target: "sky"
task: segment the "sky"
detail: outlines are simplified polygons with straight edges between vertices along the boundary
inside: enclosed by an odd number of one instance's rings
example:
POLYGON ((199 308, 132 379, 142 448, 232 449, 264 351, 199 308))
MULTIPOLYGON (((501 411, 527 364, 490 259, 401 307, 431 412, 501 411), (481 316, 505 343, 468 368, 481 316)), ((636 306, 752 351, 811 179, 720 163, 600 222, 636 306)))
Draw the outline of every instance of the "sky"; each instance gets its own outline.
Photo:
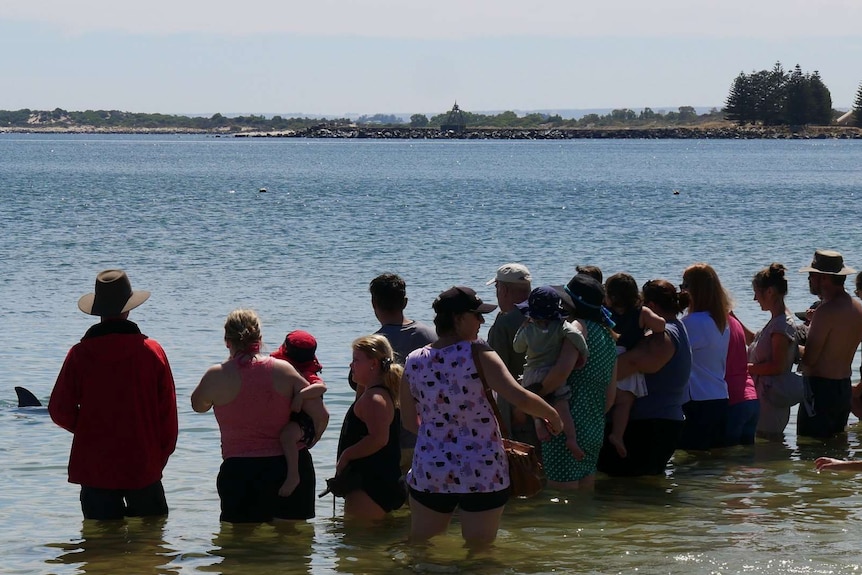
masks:
POLYGON ((862 80, 862 2, 856 0, 532 0, 236 0, 134 0, 127 2, 96 0, 4 0, 0 20, 0 110, 102 109, 165 114, 318 114, 332 117, 352 114, 444 112, 457 100, 462 109, 476 111, 632 108, 722 107, 733 79, 740 73, 771 68, 777 60, 790 70, 798 63, 805 72, 819 71, 832 96, 834 108, 850 109, 862 80))

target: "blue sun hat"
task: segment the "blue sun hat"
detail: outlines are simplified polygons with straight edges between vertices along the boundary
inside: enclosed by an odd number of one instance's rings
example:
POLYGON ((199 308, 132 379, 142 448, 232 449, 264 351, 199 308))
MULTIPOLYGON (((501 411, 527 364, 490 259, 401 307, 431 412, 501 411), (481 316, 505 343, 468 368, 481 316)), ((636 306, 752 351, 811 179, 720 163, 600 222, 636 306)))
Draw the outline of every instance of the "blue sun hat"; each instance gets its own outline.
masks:
POLYGON ((610 312, 603 304, 605 297, 605 292, 603 286, 593 278, 585 274, 577 274, 564 286, 551 286, 561 298, 564 307, 568 309, 575 318, 581 318, 597 322, 612 329, 615 325, 610 316, 610 312))
POLYGON ((517 304, 518 309, 526 316, 538 320, 555 320, 562 319, 565 315, 561 306, 561 298, 555 289, 551 286, 542 286, 532 290, 527 301, 517 304))

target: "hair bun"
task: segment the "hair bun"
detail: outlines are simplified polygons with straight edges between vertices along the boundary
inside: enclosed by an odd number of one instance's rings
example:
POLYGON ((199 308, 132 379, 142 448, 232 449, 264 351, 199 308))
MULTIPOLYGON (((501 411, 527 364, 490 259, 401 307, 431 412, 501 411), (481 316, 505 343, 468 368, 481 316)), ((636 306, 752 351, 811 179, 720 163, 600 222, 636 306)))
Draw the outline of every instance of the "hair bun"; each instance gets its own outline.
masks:
POLYGON ((769 267, 769 272, 770 276, 774 276, 778 278, 784 278, 786 270, 786 268, 783 264, 779 263, 772 263, 769 267))

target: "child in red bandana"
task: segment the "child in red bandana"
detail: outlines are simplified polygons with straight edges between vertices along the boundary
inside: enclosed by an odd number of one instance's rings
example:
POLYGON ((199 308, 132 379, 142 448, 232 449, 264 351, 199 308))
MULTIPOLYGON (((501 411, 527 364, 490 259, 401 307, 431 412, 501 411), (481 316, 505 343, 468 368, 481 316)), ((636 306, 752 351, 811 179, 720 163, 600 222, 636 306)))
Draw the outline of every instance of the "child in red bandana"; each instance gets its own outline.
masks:
POLYGON ((321 397, 326 390, 326 386, 318 374, 323 369, 316 357, 317 341, 309 332, 298 330, 288 333, 281 347, 270 355, 274 357, 291 363, 310 384, 292 398, 291 411, 292 409, 291 421, 285 426, 280 435, 280 439, 287 461, 287 478, 277 494, 282 497, 288 497, 296 488, 300 481, 298 469, 298 454, 300 448, 309 448, 313 445, 316 435, 311 417, 302 411, 303 400, 321 397))

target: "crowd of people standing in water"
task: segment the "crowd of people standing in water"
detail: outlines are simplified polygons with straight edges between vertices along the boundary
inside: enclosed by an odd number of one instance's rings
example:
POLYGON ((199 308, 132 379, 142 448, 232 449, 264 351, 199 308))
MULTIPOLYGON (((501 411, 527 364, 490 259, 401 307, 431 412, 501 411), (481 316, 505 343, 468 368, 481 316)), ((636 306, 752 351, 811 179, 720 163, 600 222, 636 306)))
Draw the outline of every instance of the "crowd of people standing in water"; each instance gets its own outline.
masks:
MULTIPOLYGON (((613 476, 663 475, 676 449, 698 451, 780 438, 797 404, 797 435, 824 439, 843 432, 851 412, 861 415, 862 384, 851 386, 851 362, 862 337, 862 305, 844 290, 846 276, 856 273, 838 252, 818 250, 804 272, 819 303, 796 319, 786 308, 787 268, 775 262, 753 275, 753 297, 770 317, 762 329, 753 331, 734 315, 730 298, 713 267, 700 262, 685 269, 679 286, 660 278, 639 285, 631 275, 619 272, 604 280, 600 268, 585 265, 564 285, 534 287, 528 267, 518 263, 503 264, 487 284, 494 284, 498 304, 485 303, 469 286, 455 286, 441 292, 433 302, 434 328, 406 318, 406 285, 400 276, 384 273, 370 282, 371 303, 381 329, 353 340, 349 382, 356 394, 341 426, 334 477, 326 481, 327 490, 344 499, 344 516, 373 521, 409 504, 411 541, 424 541, 445 531, 457 510, 464 539, 475 547, 493 542, 511 489, 502 431, 538 449, 550 488, 592 488, 598 471, 613 476), (487 314, 496 312, 485 343, 478 336, 487 314)), ((175 387, 165 351, 127 319, 130 311, 148 299, 149 292, 135 291, 123 270, 108 270, 97 275, 95 291, 78 300, 81 311, 101 318, 68 353, 50 398, 48 411, 55 422, 74 434, 68 480, 81 485, 81 505, 85 519, 103 519, 168 514, 161 474, 176 445, 178 429, 175 387)), ((229 359, 208 369, 190 398, 194 412, 214 411, 220 432, 223 461, 216 481, 223 521, 240 523, 313 518, 318 487, 310 451, 330 424, 314 337, 305 331, 291 331, 274 354, 263 354, 260 319, 254 311, 239 308, 228 315, 223 330, 229 359)), ((861 463, 819 458, 817 469, 862 468, 861 463)), ((862 297, 862 273, 856 276, 856 295, 862 297)))

